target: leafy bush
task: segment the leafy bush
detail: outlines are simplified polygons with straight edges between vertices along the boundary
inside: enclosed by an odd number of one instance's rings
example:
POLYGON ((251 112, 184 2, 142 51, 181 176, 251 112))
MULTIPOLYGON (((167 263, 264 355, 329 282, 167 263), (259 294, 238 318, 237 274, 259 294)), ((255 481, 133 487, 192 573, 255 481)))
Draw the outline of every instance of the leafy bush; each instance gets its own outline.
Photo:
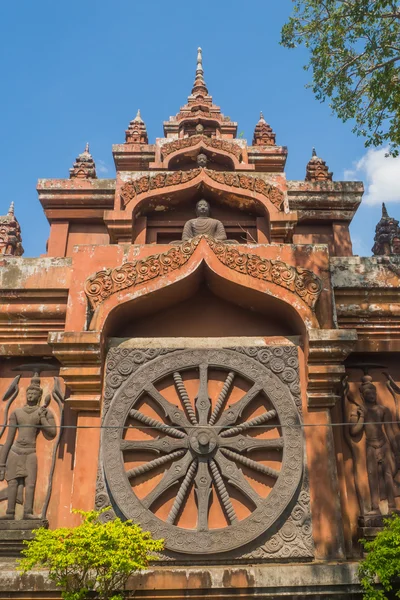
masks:
POLYGON ((360 563, 359 574, 364 593, 365 600, 387 600, 390 598, 400 598, 400 517, 395 514, 390 518, 386 519, 384 529, 371 541, 362 540, 362 544, 367 552, 366 558, 360 563), (378 588, 376 584, 381 584, 378 588))
POLYGON ((163 540, 153 540, 149 532, 143 532, 139 526, 129 521, 122 522, 119 518, 103 523, 99 520, 99 516, 108 509, 100 511, 74 511, 83 517, 82 523, 74 528, 63 528, 52 530, 41 528, 35 531, 35 538, 25 543, 27 547, 23 551, 24 558, 19 561, 19 570, 25 573, 36 567, 49 569, 49 577, 62 591, 63 600, 84 600, 90 592, 95 592, 99 600, 122 600, 128 577, 134 572, 146 568, 149 560, 157 557, 154 553, 163 549, 163 540))

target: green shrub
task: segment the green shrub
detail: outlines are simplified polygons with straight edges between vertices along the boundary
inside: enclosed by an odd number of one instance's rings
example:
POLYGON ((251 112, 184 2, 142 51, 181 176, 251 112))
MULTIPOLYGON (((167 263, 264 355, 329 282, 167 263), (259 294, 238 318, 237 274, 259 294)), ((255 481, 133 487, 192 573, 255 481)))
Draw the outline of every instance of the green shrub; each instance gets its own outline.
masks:
POLYGON ((100 511, 73 511, 84 517, 82 522, 78 527, 52 530, 41 528, 35 531, 35 538, 25 543, 26 547, 23 551, 24 558, 19 561, 19 570, 25 573, 37 567, 47 569, 49 578, 61 589, 64 600, 84 600, 90 592, 95 592, 99 600, 122 600, 128 578, 134 572, 146 568, 149 560, 157 558, 154 553, 163 549, 163 540, 153 540, 149 532, 143 532, 139 526, 129 521, 122 522, 119 518, 102 523, 98 517, 108 509, 100 511))
POLYGON ((366 558, 360 563, 359 574, 364 593, 365 600, 387 600, 390 598, 400 598, 400 517, 395 514, 393 516, 385 520, 385 528, 371 541, 361 540, 364 548, 367 552, 366 558))

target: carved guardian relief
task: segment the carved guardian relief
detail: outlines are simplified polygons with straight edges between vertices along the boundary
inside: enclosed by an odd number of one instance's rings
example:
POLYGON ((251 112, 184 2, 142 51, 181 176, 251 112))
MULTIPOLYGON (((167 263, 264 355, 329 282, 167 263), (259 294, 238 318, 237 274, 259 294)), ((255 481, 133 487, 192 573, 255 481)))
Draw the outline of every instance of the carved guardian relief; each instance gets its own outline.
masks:
POLYGON ((265 348, 199 349, 135 349, 123 347, 111 348, 108 353, 99 470, 97 484, 96 508, 112 505, 108 518, 116 514, 137 522, 155 536, 165 538, 165 560, 188 560, 190 554, 236 558, 264 559, 283 557, 313 557, 308 484, 305 468, 297 348, 289 346, 265 348))

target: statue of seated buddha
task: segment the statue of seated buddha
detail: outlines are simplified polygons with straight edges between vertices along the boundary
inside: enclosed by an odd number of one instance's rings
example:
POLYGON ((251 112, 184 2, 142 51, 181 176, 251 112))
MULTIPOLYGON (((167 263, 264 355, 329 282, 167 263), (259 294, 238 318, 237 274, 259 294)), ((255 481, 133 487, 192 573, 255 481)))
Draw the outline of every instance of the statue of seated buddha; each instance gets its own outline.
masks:
POLYGON ((210 204, 204 199, 200 199, 196 205, 196 213, 197 217, 186 222, 184 226, 182 237, 182 241, 189 240, 200 235, 206 235, 218 241, 226 241, 227 238, 224 226, 221 221, 210 217, 210 204))

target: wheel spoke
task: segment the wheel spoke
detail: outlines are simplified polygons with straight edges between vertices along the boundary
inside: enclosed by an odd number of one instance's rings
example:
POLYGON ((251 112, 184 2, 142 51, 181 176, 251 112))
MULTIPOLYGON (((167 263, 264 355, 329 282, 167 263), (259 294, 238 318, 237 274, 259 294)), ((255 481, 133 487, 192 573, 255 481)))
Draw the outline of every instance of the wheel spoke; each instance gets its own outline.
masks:
POLYGON ((150 383, 145 386, 144 390, 161 408, 164 412, 166 417, 174 424, 182 427, 186 427, 190 425, 190 424, 183 411, 176 406, 172 404, 157 390, 153 384, 150 383))
POLYGON ((174 524, 177 517, 186 499, 196 471, 197 465, 197 460, 195 459, 190 465, 185 477, 182 482, 179 489, 172 507, 170 512, 166 520, 167 523, 174 524))
POLYGON ((232 428, 226 429, 220 432, 220 436, 224 438, 229 437, 256 426, 261 425, 276 417, 277 414, 275 410, 271 410, 266 412, 261 415, 242 424, 232 428))
POLYGON ((122 451, 148 451, 157 453, 164 452, 164 453, 171 452, 178 449, 187 448, 188 446, 188 440, 180 438, 178 439, 167 436, 150 440, 121 440, 120 446, 122 451))
MULTIPOLYGON (((164 475, 160 482, 156 486, 146 497, 142 499, 142 503, 146 508, 150 508, 152 504, 172 486, 184 477, 193 459, 193 458, 190 452, 186 452, 184 456, 174 463, 164 475)), ((181 453, 186 451, 177 451, 181 453)))
POLYGON ((196 415, 191 403, 184 384, 181 376, 179 372, 174 372, 173 375, 174 382, 180 398, 182 403, 184 406, 187 414, 192 424, 196 425, 197 423, 196 415))
POLYGON ((242 414, 245 409, 252 401, 257 395, 261 391, 262 387, 259 383, 255 383, 247 393, 237 402, 227 408, 217 423, 217 427, 223 427, 227 425, 233 425, 238 419, 242 414))
POLYGON ((178 450, 162 457, 159 457, 149 462, 139 466, 131 469, 126 472, 127 477, 130 480, 142 474, 159 467, 182 456, 186 453, 186 450, 178 450))
POLYGON ((209 472, 207 459, 200 457, 198 469, 195 481, 196 489, 195 487, 198 510, 198 522, 197 529, 203 531, 208 530, 208 516, 211 493, 212 493, 212 478, 209 472))
POLYGON ((215 459, 220 469, 222 474, 228 481, 231 485, 237 489, 255 505, 256 507, 260 505, 262 498, 259 496, 246 479, 241 471, 236 464, 227 458, 219 451, 216 455, 215 459))
POLYGON ((279 450, 284 448, 284 441, 282 437, 274 439, 261 439, 240 435, 239 436, 224 438, 221 439, 220 447, 226 448, 240 452, 247 452, 258 449, 263 450, 279 450))
POLYGON ((234 372, 230 371, 228 375, 225 382, 223 387, 220 393, 216 404, 210 419, 209 421, 209 425, 214 425, 224 405, 227 398, 233 382, 235 376, 234 372))
POLYGON ((279 471, 272 468, 259 463, 249 458, 230 450, 225 448, 221 448, 221 452, 226 456, 231 459, 238 462, 251 469, 274 478, 277 479, 279 476, 279 471))
POLYGON ((198 421, 200 425, 207 425, 210 411, 211 407, 211 403, 210 399, 208 395, 208 364, 200 364, 199 368, 200 376, 200 382, 198 394, 195 400, 195 403, 198 417, 198 421))
POLYGON ((135 409, 131 409, 129 413, 130 417, 137 420, 141 422, 147 426, 163 432, 177 438, 181 438, 182 439, 186 437, 186 434, 182 431, 176 429, 146 415, 135 409))
POLYGON ((214 459, 210 459, 210 467, 215 485, 221 502, 224 508, 226 514, 231 525, 232 524, 238 521, 235 511, 233 507, 228 493, 224 482, 220 473, 217 465, 214 459))

